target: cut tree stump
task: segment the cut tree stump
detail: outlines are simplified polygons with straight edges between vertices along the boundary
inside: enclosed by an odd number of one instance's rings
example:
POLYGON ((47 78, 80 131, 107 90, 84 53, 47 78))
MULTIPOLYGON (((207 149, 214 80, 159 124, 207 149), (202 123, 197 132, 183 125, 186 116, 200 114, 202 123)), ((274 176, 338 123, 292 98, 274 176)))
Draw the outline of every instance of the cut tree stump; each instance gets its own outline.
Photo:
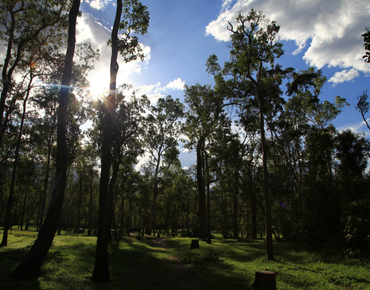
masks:
POLYGON ((260 272, 255 272, 255 281, 252 285, 254 289, 255 290, 277 290, 276 285, 276 277, 275 279, 276 272, 268 271, 258 271, 260 272))
POLYGON ((195 249, 199 248, 199 240, 193 240, 191 241, 191 245, 190 249, 193 250, 191 249, 195 249))

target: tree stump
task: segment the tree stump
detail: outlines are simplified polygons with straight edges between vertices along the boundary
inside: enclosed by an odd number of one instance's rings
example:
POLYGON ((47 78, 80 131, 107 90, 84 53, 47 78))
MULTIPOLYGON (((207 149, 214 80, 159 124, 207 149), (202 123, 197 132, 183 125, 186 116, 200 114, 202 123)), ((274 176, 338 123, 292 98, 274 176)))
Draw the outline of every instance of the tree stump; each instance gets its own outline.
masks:
POLYGON ((199 248, 199 240, 193 240, 192 239, 191 244, 190 250, 199 248))
POLYGON ((258 271, 260 272, 255 272, 255 281, 252 285, 254 290, 276 290, 276 277, 275 279, 276 272, 268 271, 258 271))

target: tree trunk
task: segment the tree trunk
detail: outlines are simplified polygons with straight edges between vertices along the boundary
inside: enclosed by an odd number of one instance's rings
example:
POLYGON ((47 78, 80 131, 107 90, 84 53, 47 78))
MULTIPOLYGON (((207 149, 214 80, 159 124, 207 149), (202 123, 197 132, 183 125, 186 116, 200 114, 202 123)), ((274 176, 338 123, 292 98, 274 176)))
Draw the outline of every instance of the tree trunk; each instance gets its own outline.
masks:
POLYGON ((206 204, 204 183, 202 165, 202 150, 204 143, 204 139, 201 138, 198 142, 197 147, 197 177, 199 196, 199 238, 201 239, 205 239, 206 237, 206 204))
MULTIPOLYGON (((153 193, 152 206, 151 213, 148 224, 148 228, 146 230, 146 234, 151 235, 153 228, 153 224, 155 219, 156 211, 156 202, 158 194, 158 175, 161 158, 161 156, 162 155, 158 154, 158 158, 155 170, 154 179, 153 193)), ((160 148, 159 152, 163 149, 161 148, 160 148)))
MULTIPOLYGON (((1 94, 0 105, 0 147, 1 149, 2 140, 5 130, 3 126, 3 118, 5 107, 6 100, 10 87, 11 82, 12 74, 15 68, 19 61, 18 58, 9 69, 9 66, 13 52, 12 51, 13 47, 14 35, 16 24, 16 20, 14 12, 10 12, 10 16, 12 20, 10 28, 9 40, 7 46, 6 58, 5 59, 2 71, 3 86, 1 94)), ((12 8, 9 10, 12 11, 15 6, 15 1, 12 8)))
POLYGON ((267 159, 267 151, 265 141, 264 117, 263 99, 259 95, 258 89, 257 88, 257 96, 259 107, 259 118, 261 137, 261 141, 263 160, 263 185, 265 204, 265 216, 266 238, 266 248, 267 256, 268 260, 273 260, 273 254, 272 233, 272 229, 271 212, 269 195, 268 182, 267 159))
POLYGON ((207 183, 207 243, 209 244, 213 243, 211 241, 211 226, 210 207, 210 180, 208 162, 208 156, 206 155, 205 161, 206 165, 207 183))
POLYGON ((54 184, 53 195, 49 209, 43 226, 36 241, 24 259, 11 275, 13 278, 24 279, 38 277, 40 269, 46 257, 54 238, 62 209, 63 202, 66 183, 67 157, 66 130, 67 112, 69 97, 69 88, 71 80, 73 61, 73 57, 75 48, 76 22, 79 10, 80 0, 74 0, 73 4, 69 13, 68 45, 60 93, 60 100, 58 112, 57 147, 57 155, 56 172, 54 184))
POLYGON ((112 135, 112 131, 114 124, 114 114, 115 102, 116 82, 118 67, 117 59, 118 53, 118 32, 122 10, 122 1, 117 0, 117 9, 112 34, 112 51, 110 67, 110 91, 108 99, 106 102, 105 119, 105 125, 103 131, 102 156, 101 159, 101 175, 99 191, 99 219, 97 236, 98 234, 95 261, 95 265, 92 278, 92 282, 109 282, 110 280, 108 253, 108 245, 109 217, 108 219, 109 205, 108 188, 109 182, 110 170, 112 159, 111 153, 112 135))
POLYGON ((92 234, 93 230, 93 168, 91 165, 90 178, 90 189, 89 206, 89 237, 92 234))
POLYGON ((238 193, 239 187, 238 189, 239 177, 239 160, 237 155, 236 158, 236 162, 234 176, 234 186, 235 186, 233 198, 233 236, 236 240, 238 237, 238 193))
POLYGON ((50 165, 51 155, 51 145, 52 131, 53 131, 50 127, 50 131, 48 141, 48 150, 47 165, 45 175, 44 188, 41 201, 40 212, 40 216, 39 220, 40 230, 42 227, 43 222, 45 207, 46 199, 46 195, 48 190, 49 174, 50 165))
POLYGON ((257 214, 256 205, 255 186, 255 179, 256 181, 255 175, 253 179, 252 177, 252 173, 250 169, 249 176, 249 180, 250 188, 249 192, 251 211, 251 232, 252 230, 251 237, 253 239, 257 239, 257 214))
POLYGON ((252 285, 254 290, 276 290, 276 280, 275 276, 276 274, 275 272, 267 271, 258 271, 260 272, 255 272, 255 281, 252 285))

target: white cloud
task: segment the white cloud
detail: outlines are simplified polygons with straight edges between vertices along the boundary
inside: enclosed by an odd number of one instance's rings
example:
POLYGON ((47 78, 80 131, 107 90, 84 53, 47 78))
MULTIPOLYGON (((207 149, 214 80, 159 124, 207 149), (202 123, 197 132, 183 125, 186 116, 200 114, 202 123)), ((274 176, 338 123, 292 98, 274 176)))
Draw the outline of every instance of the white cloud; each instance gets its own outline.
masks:
POLYGON ((329 82, 333 82, 334 84, 341 83, 346 82, 344 81, 349 81, 353 79, 358 76, 359 76, 359 72, 357 70, 353 69, 352 69, 348 71, 346 70, 344 70, 340 72, 336 72, 333 77, 329 79, 329 82))
POLYGON ((221 11, 225 11, 225 10, 229 9, 230 5, 232 2, 232 0, 224 0, 222 5, 221 7, 221 11))
POLYGON ((169 82, 166 86, 161 86, 161 83, 159 82, 155 84, 151 85, 146 85, 142 86, 137 89, 136 90, 137 95, 141 95, 145 94, 150 99, 151 103, 155 103, 159 98, 162 98, 166 96, 161 92, 165 92, 169 90, 183 90, 184 88, 185 82, 180 79, 182 78, 179 78, 169 82))
POLYGON ((179 78, 175 80, 170 82, 170 83, 166 85, 166 89, 181 90, 183 90, 185 85, 185 82, 179 78))
MULTIPOLYGON (((315 66, 320 68, 326 65, 335 67, 348 68, 352 68, 358 71, 368 72, 369 68, 363 61, 362 56, 364 54, 362 33, 364 33, 366 24, 370 22, 370 2, 367 0, 312 0, 308 1, 292 0, 238 0, 232 7, 221 11, 217 19, 209 23, 206 29, 206 35, 211 35, 220 41, 228 41, 230 33, 227 30, 228 21, 232 22, 239 13, 247 14, 251 9, 262 10, 272 20, 276 20, 281 27, 280 34, 280 40, 291 40, 296 42, 297 50, 293 53, 297 54, 303 51, 309 45, 302 58, 311 66, 315 66)), ((229 4, 228 0, 224 0, 223 6, 229 4)))
POLYGON ((86 2, 93 8, 97 10, 104 10, 106 6, 107 6, 110 1, 104 0, 85 0, 85 2, 86 2))
MULTIPOLYGON (((353 132, 356 133, 364 133, 365 137, 368 138, 370 137, 370 132, 367 127, 365 122, 363 121, 355 123, 354 123, 342 126, 337 128, 339 132, 342 132, 349 129, 353 132)), ((358 119, 361 119, 361 117, 359 113, 358 114, 358 119)), ((367 122, 370 122, 370 119, 367 119, 367 122)))

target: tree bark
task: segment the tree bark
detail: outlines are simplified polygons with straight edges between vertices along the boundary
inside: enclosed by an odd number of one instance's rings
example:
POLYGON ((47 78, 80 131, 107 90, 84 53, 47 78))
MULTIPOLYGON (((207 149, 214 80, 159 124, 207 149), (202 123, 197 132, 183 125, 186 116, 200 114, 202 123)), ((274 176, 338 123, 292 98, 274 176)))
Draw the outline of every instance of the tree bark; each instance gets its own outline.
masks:
POLYGON ((273 255, 272 232, 272 228, 271 211, 269 194, 268 183, 267 159, 267 150, 265 142, 264 116, 263 100, 259 93, 259 89, 257 87, 257 96, 259 107, 259 114, 261 141, 263 160, 263 185, 265 205, 265 216, 266 238, 266 248, 267 256, 268 260, 274 260, 273 255))
POLYGON ((74 52, 75 48, 76 24, 80 4, 80 0, 74 0, 73 4, 70 10, 69 15, 68 44, 60 94, 58 114, 57 143, 57 155, 56 172, 53 191, 53 195, 49 209, 43 226, 33 246, 19 266, 15 269, 11 276, 20 279, 34 278, 38 277, 40 269, 47 255, 55 235, 62 208, 66 183, 67 159, 67 146, 66 141, 67 123, 67 111, 69 99, 69 88, 71 80, 74 52))
MULTIPOLYGON (((153 194, 152 205, 151 213, 148 224, 148 229, 147 227, 146 233, 149 235, 151 235, 156 214, 156 202, 158 195, 158 175, 161 158, 159 153, 155 171, 154 178, 153 194)), ((162 148, 158 151, 161 152, 162 148)))
POLYGON ((206 155, 205 161, 206 165, 207 183, 207 243, 209 244, 213 243, 211 241, 211 228, 210 203, 210 180, 208 162, 208 156, 206 155))
POLYGON ((234 182, 234 186, 235 186, 233 198, 233 236, 236 240, 238 237, 238 195, 239 187, 238 189, 239 177, 239 162, 238 155, 237 155, 235 160, 236 164, 235 163, 234 182))
POLYGON ((205 239, 206 237, 206 201, 205 194, 204 181, 203 174, 202 149, 204 144, 204 140, 202 137, 198 142, 196 150, 197 150, 197 178, 199 197, 199 238, 201 239, 205 239))
POLYGON ((122 13, 122 0, 117 0, 117 7, 114 25, 112 31, 112 52, 110 66, 110 90, 105 110, 105 123, 103 129, 102 158, 101 156, 101 175, 99 191, 99 212, 98 233, 94 271, 93 270, 92 281, 96 283, 103 282, 109 282, 110 280, 108 252, 108 243, 109 219, 108 215, 109 211, 109 193, 108 189, 109 183, 110 169, 112 161, 111 147, 112 141, 112 135, 114 123, 114 114, 116 94, 116 81, 118 69, 117 57, 118 55, 118 33, 121 15, 122 13))
POLYGON ((275 272, 267 271, 258 271, 260 272, 255 272, 255 281, 252 285, 254 290, 276 290, 276 280, 275 276, 276 274, 275 272))

